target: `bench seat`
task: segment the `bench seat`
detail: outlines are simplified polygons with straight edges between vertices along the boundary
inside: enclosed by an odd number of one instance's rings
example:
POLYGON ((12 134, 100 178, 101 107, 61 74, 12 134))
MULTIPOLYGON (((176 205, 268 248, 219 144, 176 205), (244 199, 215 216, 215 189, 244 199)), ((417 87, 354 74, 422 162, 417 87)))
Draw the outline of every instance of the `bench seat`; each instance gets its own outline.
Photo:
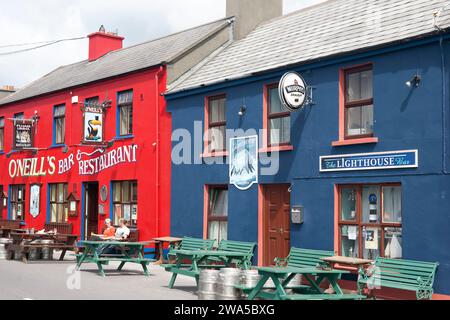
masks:
POLYGON ((433 294, 433 286, 435 276, 439 263, 408 260, 383 258, 378 257, 369 271, 360 271, 358 282, 359 294, 366 288, 370 290, 385 287, 416 292, 416 296, 418 300, 427 299, 431 299, 433 294))

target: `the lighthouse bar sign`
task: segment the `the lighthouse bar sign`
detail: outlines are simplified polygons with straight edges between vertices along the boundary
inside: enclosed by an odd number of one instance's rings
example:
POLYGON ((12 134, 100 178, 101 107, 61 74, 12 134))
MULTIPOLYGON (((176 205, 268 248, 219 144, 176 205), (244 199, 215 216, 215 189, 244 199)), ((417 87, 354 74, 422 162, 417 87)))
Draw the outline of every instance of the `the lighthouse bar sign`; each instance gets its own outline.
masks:
POLYGON ((31 177, 44 176, 58 174, 60 175, 70 171, 74 170, 76 165, 80 176, 93 175, 123 163, 135 163, 137 160, 137 145, 129 145, 117 148, 108 152, 100 148, 90 153, 83 152, 79 149, 76 153, 72 153, 63 159, 58 160, 53 156, 31 158, 23 159, 11 160, 8 166, 10 178, 21 177, 31 177))
POLYGON ((320 171, 323 172, 349 171, 368 170, 397 169, 418 168, 418 150, 409 150, 405 151, 384 152, 378 153, 356 154, 333 156, 324 156, 320 158, 320 171))

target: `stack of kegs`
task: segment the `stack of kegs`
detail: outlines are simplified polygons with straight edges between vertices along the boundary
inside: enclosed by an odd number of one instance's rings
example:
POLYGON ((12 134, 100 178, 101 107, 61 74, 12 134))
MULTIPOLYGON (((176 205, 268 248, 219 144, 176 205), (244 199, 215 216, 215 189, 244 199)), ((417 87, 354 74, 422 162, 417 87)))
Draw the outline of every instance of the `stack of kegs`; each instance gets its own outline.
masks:
POLYGON ((241 290, 235 287, 241 284, 241 270, 232 268, 225 268, 220 271, 219 276, 217 287, 217 291, 216 298, 219 300, 239 300, 241 297, 241 290))
MULTIPOLYGON (((28 260, 32 261, 39 260, 41 257, 41 249, 39 248, 30 248, 29 251, 28 256, 28 260)), ((40 243, 40 241, 38 240, 36 240, 32 243, 40 243)))
MULTIPOLYGON (((53 248, 43 247, 42 249, 41 256, 42 260, 45 260, 49 261, 53 260, 53 248)), ((51 240, 41 240, 40 243, 44 245, 47 244, 51 244, 54 242, 51 240)))
POLYGON ((219 270, 210 270, 206 269, 201 271, 199 281, 198 296, 199 300, 215 300, 216 296, 217 284, 219 276, 219 270))
POLYGON ((6 245, 12 243, 12 240, 7 238, 0 238, 0 260, 6 260, 7 256, 6 245))

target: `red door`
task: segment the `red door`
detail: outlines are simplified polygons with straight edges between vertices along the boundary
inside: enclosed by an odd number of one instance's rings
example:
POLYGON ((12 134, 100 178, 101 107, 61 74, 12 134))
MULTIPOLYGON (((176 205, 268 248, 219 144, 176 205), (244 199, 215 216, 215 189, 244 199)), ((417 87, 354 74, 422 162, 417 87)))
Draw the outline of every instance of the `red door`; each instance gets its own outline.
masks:
POLYGON ((285 258, 288 256, 290 249, 290 193, 289 191, 290 185, 286 185, 267 185, 263 187, 264 201, 264 258, 263 256, 264 265, 269 266, 274 265, 275 258, 285 258))

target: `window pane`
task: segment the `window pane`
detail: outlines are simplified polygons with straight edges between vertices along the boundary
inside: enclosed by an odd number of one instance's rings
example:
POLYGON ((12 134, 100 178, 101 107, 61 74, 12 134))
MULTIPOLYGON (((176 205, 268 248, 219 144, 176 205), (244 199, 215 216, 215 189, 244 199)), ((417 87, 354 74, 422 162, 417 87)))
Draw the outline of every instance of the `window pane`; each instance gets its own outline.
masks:
POLYGON ((385 246, 384 251, 385 249, 384 256, 387 258, 397 259, 401 259, 402 257, 402 229, 400 228, 386 228, 385 231, 385 241, 384 239, 385 246))
POLYGON ((133 110, 132 106, 128 106, 128 123, 127 134, 132 134, 133 132, 133 110))
POLYGON ((132 202, 137 202, 138 196, 137 184, 138 183, 134 182, 132 184, 132 202))
POLYGON ((115 202, 117 202, 121 201, 121 184, 117 182, 113 183, 113 201, 115 202))
POLYGON ((365 100, 373 98, 373 70, 369 70, 365 71, 352 73, 347 74, 347 79, 346 83, 347 89, 347 102, 352 102, 361 100, 365 100))
POLYGON ((125 135, 128 134, 128 120, 129 122, 128 108, 126 107, 121 107, 120 110, 120 133, 121 135, 125 135))
POLYGON ((226 128, 225 126, 221 126, 219 127, 214 127, 210 129, 209 130, 209 142, 210 150, 211 152, 216 151, 221 151, 225 150, 225 138, 226 128))
POLYGON ((212 193, 213 197, 213 201, 211 213, 212 216, 227 217, 228 215, 228 190, 213 190, 212 193))
POLYGON ((381 200, 380 195, 380 190, 379 186, 364 186, 362 192, 362 205, 363 223, 380 223, 380 204, 381 200))
POLYGON ((4 120, 5 122, 4 118, 5 117, 0 117, 0 128, 4 127, 4 120))
POLYGON ((359 231, 357 226, 342 226, 341 229, 341 254, 346 257, 351 257, 358 258, 359 256, 359 241, 358 243, 359 235, 359 231))
POLYGON ((65 118, 59 118, 55 120, 55 142, 58 144, 64 143, 65 137, 65 118))
POLYGON ((350 136, 360 135, 373 134, 373 104, 368 106, 347 108, 347 135, 350 136))
POLYGON ((93 97, 95 98, 90 98, 85 100, 85 105, 88 106, 97 106, 95 105, 99 104, 99 98, 97 97, 93 97))
POLYGON ((119 93, 118 99, 118 103, 119 105, 124 104, 131 104, 133 100, 133 91, 129 91, 125 92, 119 93))
POLYGON ((59 106, 55 107, 54 112, 54 116, 57 117, 64 116, 65 114, 65 106, 63 105, 61 106, 59 106))
POLYGON ((282 106, 278 93, 278 88, 271 88, 273 89, 269 89, 269 113, 272 114, 284 112, 286 111, 282 106))
POLYGON ((0 150, 3 150, 4 148, 4 129, 2 128, 0 128, 0 150))
POLYGON ((373 228, 363 227, 363 233, 362 231, 363 241, 363 258, 365 259, 374 260, 380 256, 381 240, 381 228, 373 228))
POLYGON ((365 106, 361 108, 362 118, 361 122, 362 126, 361 129, 361 133, 362 135, 369 134, 373 134, 373 126, 374 122, 373 117, 373 105, 368 105, 370 106, 365 106))
POLYGON ((64 184, 58 184, 58 201, 59 203, 63 203, 65 201, 64 194, 64 184))
POLYGON ((353 188, 343 188, 341 192, 341 219, 344 221, 356 221, 357 219, 357 190, 353 188))
POLYGON ((383 187, 383 222, 388 223, 402 223, 402 188, 399 186, 395 186, 393 187, 383 187))
POLYGON ((120 204, 116 204, 114 207, 114 223, 116 226, 119 225, 119 220, 123 218, 122 205, 120 204))
POLYGON ((125 203, 130 203, 130 182, 123 182, 122 185, 122 202, 125 203))

